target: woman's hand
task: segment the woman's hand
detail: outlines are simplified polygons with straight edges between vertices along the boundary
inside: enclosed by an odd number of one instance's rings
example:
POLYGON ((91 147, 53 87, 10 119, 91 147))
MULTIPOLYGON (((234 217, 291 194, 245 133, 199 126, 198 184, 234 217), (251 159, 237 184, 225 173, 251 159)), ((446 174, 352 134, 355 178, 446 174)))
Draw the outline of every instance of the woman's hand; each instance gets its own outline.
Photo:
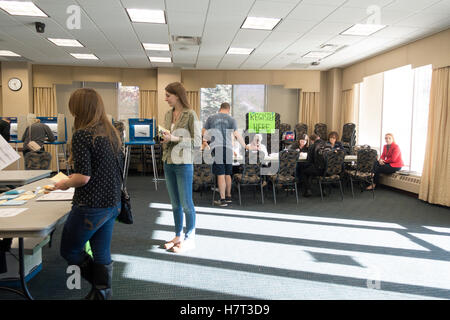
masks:
POLYGON ((162 143, 167 143, 171 141, 171 134, 169 132, 165 131, 163 132, 162 133, 162 143))
MULTIPOLYGON (((68 183, 70 179, 65 179, 61 180, 55 183, 55 189, 65 190, 69 189, 69 187, 67 183, 68 183)), ((70 177, 73 175, 69 176, 70 177)))
POLYGON ((379 163, 380 165, 384 165, 386 163, 381 159, 379 159, 379 163))

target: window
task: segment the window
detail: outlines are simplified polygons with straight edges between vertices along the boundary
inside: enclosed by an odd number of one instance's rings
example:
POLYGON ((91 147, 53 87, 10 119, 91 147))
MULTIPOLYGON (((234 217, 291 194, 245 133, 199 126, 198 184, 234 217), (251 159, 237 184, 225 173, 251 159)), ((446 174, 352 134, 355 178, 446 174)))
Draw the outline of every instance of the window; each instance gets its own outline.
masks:
POLYGON ((265 85, 217 85, 216 88, 201 88, 201 120, 203 124, 210 115, 217 113, 222 102, 229 102, 231 105, 231 114, 234 119, 236 119, 238 128, 242 130, 246 128, 245 118, 245 114, 249 112, 261 112, 265 111, 265 93, 266 89, 265 85))
POLYGON ((380 151, 385 142, 384 137, 386 133, 393 133, 396 142, 400 147, 404 164, 403 170, 414 171, 418 173, 422 172, 426 146, 428 115, 432 69, 431 65, 413 69, 408 65, 366 78, 360 86, 360 99, 358 144, 368 144, 380 151))
POLYGON ((139 118, 139 87, 135 86, 122 86, 122 84, 118 82, 118 120, 125 120, 131 118, 139 118))

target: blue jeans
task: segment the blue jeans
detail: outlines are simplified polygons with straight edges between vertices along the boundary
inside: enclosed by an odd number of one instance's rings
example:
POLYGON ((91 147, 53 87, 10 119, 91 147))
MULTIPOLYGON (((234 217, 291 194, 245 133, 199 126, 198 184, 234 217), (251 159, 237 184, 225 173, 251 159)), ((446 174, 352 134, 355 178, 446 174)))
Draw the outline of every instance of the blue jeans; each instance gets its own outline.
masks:
POLYGON ((107 208, 97 208, 81 207, 74 205, 71 210, 63 228, 60 251, 61 256, 71 265, 79 265, 83 260, 85 256, 84 249, 86 242, 89 240, 93 255, 94 262, 100 264, 107 265, 111 263, 111 254, 110 249, 114 222, 120 211, 121 203, 119 202, 116 206, 107 208))
POLYGON ((170 164, 164 163, 164 168, 166 183, 169 195, 171 201, 174 219, 176 237, 180 236, 183 229, 183 210, 186 216, 186 226, 185 239, 192 238, 195 236, 195 223, 196 215, 192 196, 193 174, 193 164, 170 164))

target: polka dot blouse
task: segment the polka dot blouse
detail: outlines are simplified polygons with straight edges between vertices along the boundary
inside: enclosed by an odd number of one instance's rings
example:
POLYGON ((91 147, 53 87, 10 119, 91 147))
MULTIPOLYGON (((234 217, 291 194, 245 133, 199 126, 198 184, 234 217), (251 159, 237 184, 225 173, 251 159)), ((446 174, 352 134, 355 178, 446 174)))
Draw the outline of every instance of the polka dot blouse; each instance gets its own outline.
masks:
MULTIPOLYGON (((121 187, 122 182, 121 175, 121 170, 124 168, 119 168, 119 162, 117 159, 117 154, 113 151, 108 139, 105 137, 97 136, 94 142, 92 130, 78 130, 73 134, 72 141, 72 148, 74 167, 74 173, 78 173, 86 176, 90 176, 88 183, 81 187, 75 189, 75 193, 73 199, 73 204, 79 206, 85 206, 93 208, 102 208, 113 207, 120 201, 121 187)), ((120 163, 123 167, 123 156, 120 156, 120 163)))

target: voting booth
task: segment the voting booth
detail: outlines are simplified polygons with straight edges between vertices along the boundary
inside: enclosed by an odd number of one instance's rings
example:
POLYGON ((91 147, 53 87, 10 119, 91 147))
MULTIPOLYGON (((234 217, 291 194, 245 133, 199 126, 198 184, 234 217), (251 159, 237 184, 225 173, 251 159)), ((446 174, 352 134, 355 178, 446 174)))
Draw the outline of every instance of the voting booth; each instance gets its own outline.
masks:
MULTIPOLYGON (((131 156, 131 146, 142 146, 144 151, 144 146, 150 146, 151 148, 152 163, 154 176, 154 180, 156 191, 157 189, 158 173, 156 167, 156 162, 154 146, 155 144, 154 137, 155 139, 155 119, 135 118, 129 118, 127 124, 125 142, 126 149, 125 166, 123 181, 124 179, 124 186, 126 183, 131 156)), ((143 167, 145 167, 145 154, 143 151, 142 155, 143 167)))
POLYGON ((70 174, 70 170, 67 159, 66 147, 67 141, 67 125, 66 118, 64 114, 59 114, 55 117, 35 117, 40 120, 40 122, 45 124, 49 126, 56 140, 53 142, 47 142, 44 144, 52 145, 56 145, 56 160, 57 172, 61 171, 60 170, 59 163, 59 152, 58 147, 60 146, 62 150, 64 159, 66 166, 67 173, 70 174))

